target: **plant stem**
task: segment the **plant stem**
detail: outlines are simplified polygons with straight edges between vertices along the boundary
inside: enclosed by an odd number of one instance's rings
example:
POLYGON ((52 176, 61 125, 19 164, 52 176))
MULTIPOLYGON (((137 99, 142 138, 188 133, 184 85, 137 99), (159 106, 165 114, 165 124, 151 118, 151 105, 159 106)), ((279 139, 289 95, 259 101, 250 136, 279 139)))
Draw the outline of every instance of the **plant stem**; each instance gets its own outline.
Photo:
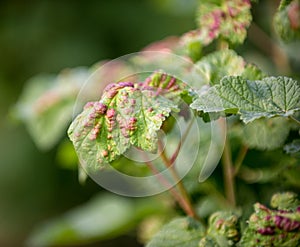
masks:
POLYGON ((223 40, 219 40, 218 45, 217 43, 218 47, 218 50, 225 50, 229 48, 229 45, 227 41, 223 40))
POLYGON ((193 116, 193 117, 189 124, 185 130, 185 131, 179 143, 178 144, 176 149, 172 156, 171 155, 170 162, 171 164, 175 161, 179 153, 180 149, 182 145, 185 141, 191 128, 193 123, 194 123, 195 119, 195 116, 193 116))
POLYGON ((224 150, 222 158, 223 169, 224 175, 224 181, 225 193, 228 201, 231 205, 231 206, 235 207, 236 203, 235 195, 234 176, 234 171, 232 161, 230 144, 227 136, 225 146, 224 145, 224 150))
POLYGON ((299 125, 300 125, 300 121, 295 118, 296 117, 290 116, 289 115, 289 119, 290 119, 299 125))
POLYGON ((145 162, 148 167, 152 172, 153 174, 157 175, 157 177, 160 183, 167 188, 168 188, 169 192, 173 195, 175 199, 181 206, 181 207, 185 208, 186 207, 186 203, 182 197, 174 187, 173 188, 170 182, 162 175, 161 174, 152 163, 148 161, 149 162, 145 162))
POLYGON ((276 66, 277 70, 281 73, 286 74, 290 74, 291 70, 289 63, 288 57, 284 51, 274 40, 270 38, 268 34, 263 30, 254 22, 252 22, 251 26, 249 29, 249 34, 248 36, 251 41, 268 55, 270 55, 273 62, 276 66))
POLYGON ((235 177, 238 173, 241 166, 246 155, 248 151, 248 146, 244 145, 242 145, 242 146, 237 157, 235 161, 234 168, 234 175, 235 177))
MULTIPOLYGON (((163 150, 161 150, 161 152, 160 156, 163 162, 167 168, 169 168, 174 179, 177 184, 176 184, 179 191, 181 195, 184 202, 181 205, 183 209, 186 213, 188 216, 192 217, 201 221, 199 217, 197 215, 193 207, 189 196, 184 185, 181 180, 181 179, 177 173, 176 169, 174 168, 173 163, 171 163, 169 158, 166 155, 165 151, 163 150)), ((159 143, 159 148, 162 148, 162 146, 160 142, 159 143)))

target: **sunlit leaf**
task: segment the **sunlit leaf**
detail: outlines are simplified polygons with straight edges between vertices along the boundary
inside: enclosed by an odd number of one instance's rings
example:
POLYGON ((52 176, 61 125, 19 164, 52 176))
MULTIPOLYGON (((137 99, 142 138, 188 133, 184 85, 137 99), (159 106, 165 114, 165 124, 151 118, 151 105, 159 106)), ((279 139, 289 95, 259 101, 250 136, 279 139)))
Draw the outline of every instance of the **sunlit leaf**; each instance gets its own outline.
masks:
MULTIPOLYGON (((148 84, 144 84, 139 88, 128 82, 123 82, 116 84, 112 84, 107 87, 100 101, 96 102, 90 102, 85 106, 84 110, 72 123, 68 131, 69 136, 73 143, 80 160, 87 164, 89 167, 98 168, 102 167, 114 160, 126 151, 132 145, 148 152, 155 152, 157 148, 157 132, 160 128, 164 120, 168 117, 172 110, 177 110, 177 105, 166 97, 162 96, 160 90, 164 89, 161 84, 151 85, 156 81, 150 79, 148 84), (158 86, 154 91, 154 86, 158 86)), ((166 87, 171 89, 172 81, 166 81, 166 87)))
POLYGON ((290 78, 284 77, 268 77, 255 81, 246 80, 239 76, 235 77, 231 76, 227 76, 222 79, 219 85, 216 85, 200 95, 198 97, 192 104, 191 107, 203 113, 212 113, 239 114, 244 122, 248 123, 256 119, 263 117, 272 118, 270 117, 280 116, 287 117, 293 115, 295 112, 300 110, 300 86, 298 82, 290 78))

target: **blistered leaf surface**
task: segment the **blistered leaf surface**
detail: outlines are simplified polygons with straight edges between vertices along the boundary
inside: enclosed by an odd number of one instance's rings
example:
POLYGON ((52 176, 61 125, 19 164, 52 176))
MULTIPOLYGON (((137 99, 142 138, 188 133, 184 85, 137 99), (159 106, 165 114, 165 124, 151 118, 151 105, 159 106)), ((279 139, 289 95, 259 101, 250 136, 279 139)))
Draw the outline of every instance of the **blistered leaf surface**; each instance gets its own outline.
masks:
POLYGON ((132 145, 148 152, 155 152, 157 148, 157 132, 161 127, 164 120, 168 117, 172 110, 177 111, 177 103, 179 95, 184 92, 183 86, 174 78, 161 73, 157 73, 146 79, 144 83, 136 84, 129 82, 123 82, 116 84, 111 84, 106 88, 100 101, 96 102, 89 102, 84 108, 83 112, 74 120, 69 129, 68 133, 81 162, 88 167, 97 168, 102 167, 119 157, 122 154, 132 145))
POLYGON ((183 43, 188 45, 192 43, 198 42, 202 45, 205 46, 211 43, 215 39, 219 38, 224 39, 233 44, 239 44, 243 43, 246 37, 247 33, 247 29, 251 22, 252 18, 250 10, 251 8, 251 4, 249 0, 235 0, 231 1, 225 0, 210 1, 206 0, 204 1, 200 1, 197 14, 197 19, 198 29, 193 31, 189 32, 183 36, 183 43))

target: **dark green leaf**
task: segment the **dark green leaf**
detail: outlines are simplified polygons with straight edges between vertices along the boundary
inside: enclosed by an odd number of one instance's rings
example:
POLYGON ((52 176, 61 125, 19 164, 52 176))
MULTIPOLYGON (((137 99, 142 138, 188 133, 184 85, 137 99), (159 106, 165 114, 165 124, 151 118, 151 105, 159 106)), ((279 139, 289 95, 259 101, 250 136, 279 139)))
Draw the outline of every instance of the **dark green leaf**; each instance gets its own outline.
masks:
POLYGON ((286 151, 288 154, 292 154, 299 153, 300 151, 300 139, 295 139, 297 140, 294 140, 290 143, 284 146, 285 153, 286 151))
POLYGON ((192 108, 204 113, 214 113, 237 114, 241 115, 241 119, 246 123, 262 117, 267 117, 269 118, 279 116, 287 117, 293 115, 295 112, 300 110, 300 86, 298 82, 290 78, 284 77, 266 77, 259 81, 249 81, 239 76, 235 77, 231 76, 227 76, 222 79, 219 85, 216 85, 200 95, 198 97, 191 105, 192 108))
POLYGON ((149 247, 198 247, 199 240, 203 237, 205 230, 201 224, 195 220, 191 218, 186 217, 184 218, 179 218, 172 221, 163 227, 153 238, 146 246, 149 247))
POLYGON ((251 148, 255 148, 261 150, 270 150, 282 147, 289 133, 290 129, 290 125, 288 120, 284 118, 273 118, 271 119, 258 119, 254 121, 247 124, 244 128, 242 138, 244 143, 251 148))
POLYGON ((148 215, 161 212, 165 210, 161 203, 152 199, 143 199, 133 200, 110 194, 103 194, 97 196, 88 203, 70 211, 58 218, 47 223, 42 224, 33 232, 28 241, 29 246, 35 247, 65 245, 76 245, 104 239, 109 239, 127 232, 137 225, 142 219, 148 215))

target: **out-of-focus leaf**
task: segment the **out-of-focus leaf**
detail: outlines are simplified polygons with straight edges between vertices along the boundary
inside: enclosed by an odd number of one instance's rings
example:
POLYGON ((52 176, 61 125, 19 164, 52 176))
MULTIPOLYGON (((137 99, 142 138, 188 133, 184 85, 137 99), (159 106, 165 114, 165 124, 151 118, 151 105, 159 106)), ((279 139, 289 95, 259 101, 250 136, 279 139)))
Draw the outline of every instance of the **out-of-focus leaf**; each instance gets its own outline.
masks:
POLYGON ((57 77, 51 76, 37 76, 31 79, 26 86, 15 108, 15 113, 26 125, 34 141, 39 148, 46 150, 54 146, 63 136, 68 125, 71 121, 72 117, 73 109, 77 94, 90 73, 85 68, 77 68, 75 69, 67 69, 61 72, 57 77))
POLYGON ((244 143, 251 148, 255 148, 261 150, 270 150, 275 149, 281 147, 284 143, 289 133, 290 129, 290 125, 288 120, 284 118, 274 118, 270 119, 258 119, 254 121, 249 123, 244 127, 243 132, 242 138, 244 143))
POLYGON ((218 38, 226 40, 233 44, 239 44, 243 43, 246 37, 247 33, 247 29, 251 22, 252 18, 250 10, 251 9, 251 5, 250 1, 244 0, 236 0, 230 1, 224 0, 220 0, 212 1, 206 0, 204 1, 200 1, 197 14, 197 19, 198 29, 190 32, 184 35, 182 39, 184 44, 189 45, 193 43, 197 42, 204 46, 210 44, 213 40, 218 38))
POLYGON ((110 194, 102 194, 97 196, 86 204, 76 208, 56 219, 38 226, 28 239, 28 245, 32 247, 52 246, 61 245, 74 245, 86 243, 98 240, 107 239, 123 234, 129 231, 139 223, 145 216, 163 212, 165 208, 162 203, 159 202, 152 199, 140 199, 134 200, 110 194))
POLYGON ((298 40, 300 40, 300 1, 298 0, 282 0, 279 7, 277 12, 274 17, 274 26, 277 33, 282 40, 286 42, 290 42, 298 40))
POLYGON ((284 147, 285 152, 289 154, 295 154, 300 152, 300 139, 295 139, 297 140, 294 140, 290 143, 286 144, 284 147))
POLYGON ((244 122, 247 123, 260 118, 265 117, 269 118, 277 116, 287 117, 292 115, 296 112, 300 110, 300 86, 298 82, 288 77, 266 77, 261 80, 253 81, 247 80, 239 76, 235 77, 231 76, 226 76, 221 81, 219 85, 216 85, 198 96, 198 97, 191 105, 192 108, 197 110, 201 113, 216 113, 235 114, 239 114, 244 122))
POLYGON ((195 65, 195 72, 199 78, 198 80, 200 85, 207 84, 214 85, 219 83, 222 77, 231 75, 232 76, 236 76, 240 75, 246 79, 255 80, 261 79, 264 75, 256 66, 251 64, 247 64, 242 57, 237 55, 233 50, 222 50, 211 53, 204 57, 198 62, 195 65))
POLYGON ((185 247, 198 247, 199 241, 204 234, 205 228, 197 221, 191 218, 185 217, 181 218, 175 219, 163 227, 152 239, 146 246, 149 247, 172 247, 176 246, 185 247))

